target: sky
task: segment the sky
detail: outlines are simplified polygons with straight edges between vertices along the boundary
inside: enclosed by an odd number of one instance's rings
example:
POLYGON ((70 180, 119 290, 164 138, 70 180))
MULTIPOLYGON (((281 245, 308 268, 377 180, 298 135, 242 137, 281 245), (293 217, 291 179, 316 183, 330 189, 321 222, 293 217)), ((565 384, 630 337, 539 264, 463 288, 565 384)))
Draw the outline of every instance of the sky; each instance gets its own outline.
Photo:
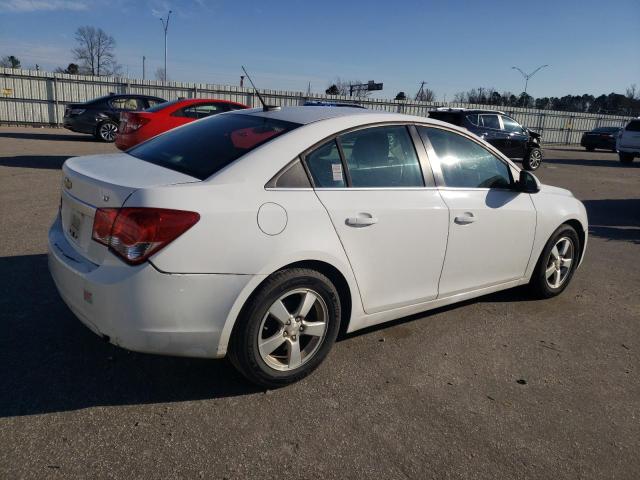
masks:
POLYGON ((550 64, 530 79, 528 93, 535 97, 579 94, 624 93, 629 84, 640 84, 640 0, 611 0, 607 2, 587 0, 485 1, 378 1, 332 0, 312 1, 161 0, 0 0, 0 56, 16 55, 28 69, 36 64, 47 71, 73 62, 74 32, 80 26, 89 25, 102 28, 116 39, 116 57, 129 77, 142 78, 142 55, 147 56, 147 79, 163 64, 163 33, 160 17, 173 10, 168 33, 168 72, 169 80, 238 85, 242 65, 246 66, 259 88, 306 91, 310 81, 312 92, 323 92, 336 79, 384 82, 384 90, 374 96, 388 99, 401 91, 414 96, 422 80, 436 93, 437 100, 451 100, 455 93, 479 86, 518 93, 524 89, 524 78, 512 66, 530 72, 540 65, 550 64))

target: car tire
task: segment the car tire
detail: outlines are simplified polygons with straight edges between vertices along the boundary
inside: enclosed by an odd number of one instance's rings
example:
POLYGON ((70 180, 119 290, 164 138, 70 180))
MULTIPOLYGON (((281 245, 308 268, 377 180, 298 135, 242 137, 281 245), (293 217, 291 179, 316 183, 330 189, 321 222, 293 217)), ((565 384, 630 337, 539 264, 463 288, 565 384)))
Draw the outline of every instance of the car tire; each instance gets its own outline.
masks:
POLYGON ((524 169, 529 171, 533 171, 537 170, 540 166, 542 162, 543 158, 542 150, 539 148, 531 148, 526 154, 523 160, 523 165, 524 169))
POLYGON ((634 155, 630 153, 621 153, 623 152, 619 153, 619 160, 624 164, 628 164, 632 163, 634 159, 634 155))
POLYGON ((96 128, 95 137, 102 142, 111 143, 115 141, 116 135, 118 130, 118 126, 114 121, 108 120, 98 124, 96 128))
POLYGON ((239 372, 251 382, 266 388, 277 388, 300 380, 315 370, 326 357, 334 343, 340 329, 341 309, 339 294, 331 281, 318 271, 302 268, 292 268, 279 271, 268 277, 245 304, 234 328, 229 345, 229 359, 239 372))
POLYGON ((574 228, 564 223, 552 234, 540 256, 528 285, 531 292, 536 298, 550 298, 562 293, 570 282, 580 260, 581 247, 579 238, 574 228))

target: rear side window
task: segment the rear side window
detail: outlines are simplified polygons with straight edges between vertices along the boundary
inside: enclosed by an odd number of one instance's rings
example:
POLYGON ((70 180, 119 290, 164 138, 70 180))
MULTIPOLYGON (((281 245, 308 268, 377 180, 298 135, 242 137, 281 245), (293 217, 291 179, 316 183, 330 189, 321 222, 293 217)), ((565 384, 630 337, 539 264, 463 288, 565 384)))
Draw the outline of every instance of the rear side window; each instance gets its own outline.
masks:
POLYGON ((227 111, 224 104, 216 103, 211 104, 197 104, 189 106, 179 110, 171 115, 173 116, 184 117, 188 118, 197 119, 204 118, 208 116, 227 111))
POLYGON ((640 132, 640 120, 633 120, 626 126, 625 130, 628 131, 640 132))
MULTIPOLYGON (((152 106, 145 111, 150 112, 156 112, 173 105, 183 100, 176 99, 178 100, 168 101, 170 102, 157 103, 152 106)), ((152 100, 149 100, 149 101, 151 105, 152 100)))
POLYGON ((154 138, 127 151, 131 155, 142 160, 204 180, 249 152, 273 139, 297 128, 300 124, 251 115, 229 114, 212 116, 154 138))
POLYGON ((141 99, 132 97, 123 97, 111 100, 111 107, 117 110, 123 110, 127 111, 142 110, 146 107, 141 99))
POLYGON ((422 187, 424 184, 418 158, 410 136, 405 126, 384 126, 359 130, 339 136, 353 187, 373 188, 378 187, 422 187))
POLYGON ((425 127, 418 127, 420 135, 431 143, 439 161, 445 185, 449 187, 464 188, 509 188, 511 183, 511 175, 507 165, 486 149, 470 139, 456 133, 440 129, 425 127))

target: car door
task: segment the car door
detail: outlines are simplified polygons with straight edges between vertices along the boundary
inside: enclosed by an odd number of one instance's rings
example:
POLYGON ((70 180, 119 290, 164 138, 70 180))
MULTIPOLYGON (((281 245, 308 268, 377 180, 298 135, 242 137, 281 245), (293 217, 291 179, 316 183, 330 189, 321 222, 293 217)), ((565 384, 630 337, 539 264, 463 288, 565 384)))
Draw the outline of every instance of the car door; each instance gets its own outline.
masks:
POLYGON ((427 161, 423 145, 414 143, 413 138, 419 140, 414 127, 405 125, 385 125, 348 132, 328 141, 303 156, 313 180, 316 194, 328 212, 347 255, 359 287, 364 309, 368 314, 428 301, 437 298, 439 276, 443 264, 447 238, 448 210, 436 188, 427 161))
POLYGON ((535 233, 536 221, 536 211, 529 195, 512 190, 513 182, 511 168, 507 163, 471 137, 445 129, 433 127, 418 127, 419 132, 426 145, 440 192, 450 212, 448 242, 446 256, 439 285, 439 297, 445 297, 519 279, 524 276, 531 252, 535 233))
POLYGON ((503 129, 498 115, 492 113, 490 114, 482 114, 478 115, 478 119, 479 125, 482 129, 481 137, 488 142, 504 153, 508 150, 508 136, 503 129))
POLYGON ((529 136, 520 124, 510 117, 501 114, 502 125, 503 123, 504 132, 509 136, 507 150, 502 153, 512 158, 523 158, 527 150, 529 138, 529 136))

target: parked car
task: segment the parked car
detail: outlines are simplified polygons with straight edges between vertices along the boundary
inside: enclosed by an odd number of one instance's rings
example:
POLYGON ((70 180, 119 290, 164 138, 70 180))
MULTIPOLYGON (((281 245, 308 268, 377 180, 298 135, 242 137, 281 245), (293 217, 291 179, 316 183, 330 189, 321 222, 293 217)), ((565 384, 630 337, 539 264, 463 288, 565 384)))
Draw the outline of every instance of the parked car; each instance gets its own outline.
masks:
POLYGON ((125 150, 148 139, 166 131, 193 121, 223 112, 249 108, 245 105, 235 102, 211 99, 179 99, 174 101, 157 105, 144 111, 124 112, 120 115, 120 123, 118 133, 116 137, 116 146, 121 150, 125 150))
POLYGON ((71 131, 94 135, 96 139, 106 142, 113 142, 117 132, 120 114, 127 111, 142 110, 167 102, 163 98, 145 95, 121 94, 112 94, 82 103, 73 103, 66 106, 63 121, 63 126, 71 131))
POLYGON ((616 148, 619 154, 619 158, 622 163, 631 163, 635 157, 640 156, 640 118, 631 120, 622 130, 617 138, 616 148))
POLYGON ((593 151, 596 149, 604 149, 616 152, 616 140, 621 128, 617 127, 599 127, 588 132, 584 132, 581 139, 581 145, 588 151, 593 151))
POLYGON ((304 102, 303 106, 315 106, 334 107, 338 107, 361 108, 366 108, 363 106, 358 104, 352 103, 342 102, 320 101, 314 101, 308 100, 304 102))
POLYGON ((157 136, 123 153, 73 158, 63 164, 61 207, 48 235, 49 267, 62 298, 85 325, 112 343, 131 350, 160 354, 218 358, 226 355, 248 379, 266 387, 281 386, 305 377, 324 360, 341 329, 348 332, 523 284, 543 299, 560 294, 568 285, 585 252, 588 227, 585 206, 567 190, 540 184, 533 174, 520 169, 493 146, 464 129, 421 117, 349 108, 296 107, 264 108, 219 114, 157 136))
POLYGON ((538 169, 542 162, 543 156, 540 146, 540 134, 526 128, 501 111, 489 110, 454 108, 440 108, 429 112, 429 117, 466 128, 494 146, 510 158, 517 158, 522 160, 523 167, 527 170, 533 171, 538 169))

